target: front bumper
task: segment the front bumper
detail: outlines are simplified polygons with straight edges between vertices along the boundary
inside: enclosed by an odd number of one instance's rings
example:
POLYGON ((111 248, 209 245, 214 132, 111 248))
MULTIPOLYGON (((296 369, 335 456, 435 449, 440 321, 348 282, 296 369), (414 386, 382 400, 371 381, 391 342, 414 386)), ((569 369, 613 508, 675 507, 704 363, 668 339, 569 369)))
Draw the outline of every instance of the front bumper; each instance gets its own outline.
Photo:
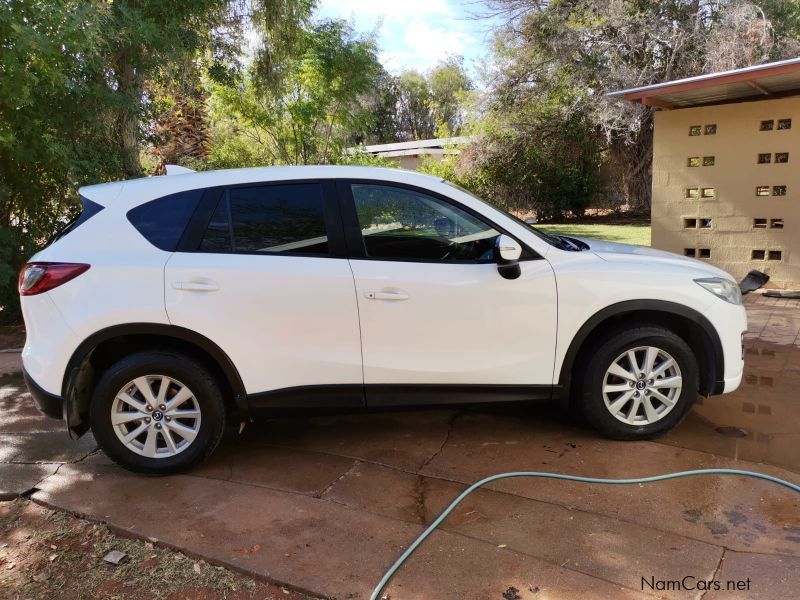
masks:
POLYGON ((40 411, 47 416, 56 419, 63 419, 64 402, 62 397, 48 392, 38 385, 23 367, 22 371, 25 382, 31 395, 40 411))
POLYGON ((726 378, 723 383, 723 389, 721 393, 723 394, 732 392, 738 389, 741 383, 743 375, 743 371, 736 375, 730 378, 726 378))

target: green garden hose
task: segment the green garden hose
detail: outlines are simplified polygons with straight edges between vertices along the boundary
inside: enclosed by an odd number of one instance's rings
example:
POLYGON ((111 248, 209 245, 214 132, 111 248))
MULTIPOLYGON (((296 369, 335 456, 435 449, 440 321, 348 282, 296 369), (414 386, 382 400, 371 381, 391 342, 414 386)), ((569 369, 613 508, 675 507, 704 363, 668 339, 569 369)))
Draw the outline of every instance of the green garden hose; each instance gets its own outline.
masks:
POLYGON ((750 477, 765 480, 788 488, 800 494, 800 486, 779 478, 762 473, 733 469, 700 469, 639 478, 623 479, 608 479, 577 476, 557 473, 539 472, 512 472, 496 474, 485 478, 475 483, 462 492, 401 555, 385 574, 373 591, 370 600, 378 600, 383 589, 399 568, 431 533, 438 527, 460 502, 475 490, 489 483, 506 478, 529 477, 555 479, 571 481, 582 483, 605 484, 640 484, 701 475, 733 475, 750 477))

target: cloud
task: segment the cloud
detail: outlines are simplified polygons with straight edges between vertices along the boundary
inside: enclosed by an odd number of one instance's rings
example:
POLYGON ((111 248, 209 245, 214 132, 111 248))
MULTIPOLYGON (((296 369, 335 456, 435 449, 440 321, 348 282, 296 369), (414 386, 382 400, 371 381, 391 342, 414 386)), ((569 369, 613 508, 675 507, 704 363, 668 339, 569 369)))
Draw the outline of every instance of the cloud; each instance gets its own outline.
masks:
POLYGON ((370 19, 374 20, 382 18, 400 21, 405 21, 415 18, 426 18, 434 16, 454 16, 454 12, 447 0, 404 0, 400 1, 388 0, 323 0, 319 6, 320 11, 336 14, 345 18, 352 16, 358 19, 370 19))
POLYGON ((465 55, 482 43, 469 32, 474 23, 462 18, 449 0, 411 0, 391 1, 361 0, 323 0, 318 11, 319 16, 352 19, 357 29, 361 31, 369 31, 380 25, 377 31, 380 50, 380 60, 389 71, 396 73, 408 68, 424 71, 434 66, 449 55, 465 55))

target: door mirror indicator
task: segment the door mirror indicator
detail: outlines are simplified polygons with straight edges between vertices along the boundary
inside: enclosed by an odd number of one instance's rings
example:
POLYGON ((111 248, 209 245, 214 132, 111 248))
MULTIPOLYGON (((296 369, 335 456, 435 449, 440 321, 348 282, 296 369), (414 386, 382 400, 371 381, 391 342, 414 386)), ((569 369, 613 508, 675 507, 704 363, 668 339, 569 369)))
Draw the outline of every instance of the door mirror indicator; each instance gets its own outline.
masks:
POLYGON ((494 254, 500 275, 507 279, 515 279, 519 277, 521 273, 519 262, 522 252, 522 247, 517 241, 509 236, 503 234, 498 236, 495 245, 494 254))

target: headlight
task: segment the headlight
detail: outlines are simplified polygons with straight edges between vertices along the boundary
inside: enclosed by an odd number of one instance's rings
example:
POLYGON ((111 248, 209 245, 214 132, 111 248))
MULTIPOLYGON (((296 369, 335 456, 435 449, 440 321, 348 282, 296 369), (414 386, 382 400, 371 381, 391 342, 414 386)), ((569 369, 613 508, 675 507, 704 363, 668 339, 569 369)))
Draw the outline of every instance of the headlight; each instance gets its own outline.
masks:
POLYGON ((735 282, 722 278, 703 278, 694 280, 696 283, 716 296, 734 305, 742 305, 742 297, 740 288, 735 282))

